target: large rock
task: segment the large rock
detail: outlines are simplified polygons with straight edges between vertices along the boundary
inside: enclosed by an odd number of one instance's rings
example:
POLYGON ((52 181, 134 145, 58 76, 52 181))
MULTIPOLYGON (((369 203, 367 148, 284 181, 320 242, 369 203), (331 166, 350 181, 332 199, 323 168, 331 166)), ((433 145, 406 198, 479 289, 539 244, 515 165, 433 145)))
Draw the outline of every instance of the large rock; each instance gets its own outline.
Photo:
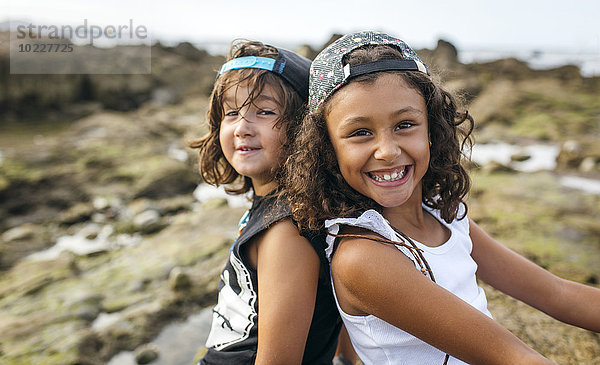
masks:
POLYGON ((439 39, 437 45, 432 54, 432 59, 434 64, 439 68, 443 70, 453 69, 459 64, 458 57, 458 52, 455 46, 449 42, 439 39))
MULTIPOLYGON (((0 32, 0 86, 0 113, 16 113, 18 117, 23 115, 38 116, 47 109, 70 111, 74 103, 80 103, 94 101, 98 102, 105 108, 116 110, 129 110, 137 108, 154 97, 164 100, 178 101, 180 96, 195 92, 209 93, 214 81, 215 71, 225 59, 221 56, 211 56, 206 51, 197 49, 191 44, 186 42, 173 47, 166 47, 159 44, 153 45, 150 53, 152 74, 9 74, 9 32, 0 32), (157 89, 162 90, 162 94, 156 94, 157 89), (169 94, 168 98, 163 97, 165 92, 169 94)), ((102 69, 107 66, 101 57, 94 56, 97 49, 89 47, 80 47, 77 52, 88 52, 87 62, 98 62, 96 69, 102 69)), ((80 117, 89 112, 86 108, 79 108, 73 117, 80 117)))
POLYGON ((578 140, 570 139, 562 143, 560 152, 557 158, 558 167, 565 169, 578 169, 582 172, 588 173, 595 172, 598 168, 598 163, 600 160, 600 146, 597 140, 591 136, 586 137, 578 140))
POLYGON ((165 157, 153 170, 149 170, 142 179, 135 184, 135 188, 134 198, 146 197, 145 198, 157 199, 170 197, 181 194, 191 194, 197 185, 199 179, 197 173, 186 164, 165 157))
POLYGON ((519 95, 516 91, 518 88, 514 82, 505 80, 498 80, 490 83, 474 100, 469 107, 469 112, 477 119, 475 119, 479 127, 491 122, 509 123, 514 115, 514 110, 519 100, 519 95))
POLYGON ((188 60, 195 62, 200 62, 205 60, 210 57, 207 51, 198 49, 189 42, 183 42, 171 48, 168 48, 171 52, 184 57, 188 60))

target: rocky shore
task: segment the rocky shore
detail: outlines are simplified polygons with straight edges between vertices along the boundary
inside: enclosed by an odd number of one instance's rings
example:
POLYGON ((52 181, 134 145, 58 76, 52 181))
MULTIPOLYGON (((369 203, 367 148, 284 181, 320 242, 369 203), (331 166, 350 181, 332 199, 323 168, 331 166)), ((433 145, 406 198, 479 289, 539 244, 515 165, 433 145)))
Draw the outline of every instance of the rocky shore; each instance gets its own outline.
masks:
MULTIPOLYGON (((52 76, 8 75, 5 51, 0 58, 0 102, 0 362, 4 364, 104 364, 121 351, 137 351, 139 363, 149 363, 158 355, 151 342, 166 325, 182 320, 215 302, 218 275, 235 233, 237 221, 245 209, 243 200, 238 203, 197 188, 200 181, 196 168, 195 152, 186 147, 188 140, 203 135, 208 91, 222 57, 212 56, 186 43, 175 47, 152 46, 152 75, 133 75, 131 79, 107 75, 65 75, 51 82, 52 76), (58 84, 71 92, 60 94, 49 85, 58 84)), ((574 176, 600 182, 600 77, 582 77, 573 65, 550 70, 532 70, 523 61, 508 59, 479 64, 460 64, 455 47, 441 40, 435 50, 418 51, 448 88, 460 93, 477 123, 475 134, 477 144, 504 143, 516 147, 508 162, 472 163, 473 189, 469 199, 471 217, 507 246, 562 277, 598 287, 600 272, 600 195, 563 186, 561 177, 574 176), (520 162, 533 159, 526 147, 536 143, 556 147, 553 167, 525 172, 514 167, 520 162)), ((490 310, 496 319, 537 350, 560 364, 600 364, 600 335, 562 324, 486 286, 490 310)), ((301 49, 309 57, 316 53, 307 46, 301 49)))

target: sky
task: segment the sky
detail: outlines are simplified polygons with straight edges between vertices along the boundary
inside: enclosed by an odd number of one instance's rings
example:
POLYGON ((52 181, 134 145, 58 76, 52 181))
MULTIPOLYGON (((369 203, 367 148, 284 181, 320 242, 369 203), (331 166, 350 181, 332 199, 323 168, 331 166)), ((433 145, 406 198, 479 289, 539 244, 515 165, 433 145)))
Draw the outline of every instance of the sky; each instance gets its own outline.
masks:
POLYGON ((401 38, 415 48, 434 48, 438 39, 448 40, 460 49, 479 50, 528 50, 582 52, 600 55, 600 0, 506 0, 500 1, 478 0, 399 0, 337 1, 315 0, 294 1, 256 0, 252 1, 230 0, 213 1, 155 0, 105 0, 101 1, 83 0, 0 0, 0 23, 10 20, 19 20, 50 24, 81 24, 84 19, 97 24, 126 24, 130 19, 149 28, 152 39, 167 43, 187 41, 197 44, 212 42, 227 43, 236 38, 255 39, 280 46, 304 44, 319 46, 328 40, 332 33, 346 33, 358 30, 380 30, 401 38))

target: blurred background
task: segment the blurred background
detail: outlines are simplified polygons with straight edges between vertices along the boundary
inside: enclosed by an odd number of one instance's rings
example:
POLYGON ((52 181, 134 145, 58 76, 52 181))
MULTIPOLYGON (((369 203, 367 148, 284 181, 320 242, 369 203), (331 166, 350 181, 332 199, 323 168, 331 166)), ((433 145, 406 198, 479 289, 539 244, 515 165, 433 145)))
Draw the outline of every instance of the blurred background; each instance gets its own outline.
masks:
MULTIPOLYGON (((600 27, 600 3, 596 1, 442 1, 413 2, 349 1, 286 3, 271 1, 188 2, 180 1, 1 1, 0 6, 0 364, 190 364, 202 354, 221 268, 248 200, 200 183, 196 155, 186 144, 204 134, 208 95, 232 39, 254 39, 296 51, 310 58, 343 33, 368 29, 385 31, 406 41, 416 50, 446 88, 458 94, 476 122, 471 168, 473 188, 469 197, 469 215, 501 242, 557 275, 597 287, 600 274, 600 27), (66 26, 88 28, 90 35, 58 39, 51 31, 66 26), (26 51, 45 43, 74 44, 72 53, 26 51), (92 26, 107 32, 90 45, 92 26), (110 37, 122 25, 123 37, 110 37)), ((600 364, 600 336, 565 325, 484 285, 493 317, 542 354, 561 364, 600 364)))

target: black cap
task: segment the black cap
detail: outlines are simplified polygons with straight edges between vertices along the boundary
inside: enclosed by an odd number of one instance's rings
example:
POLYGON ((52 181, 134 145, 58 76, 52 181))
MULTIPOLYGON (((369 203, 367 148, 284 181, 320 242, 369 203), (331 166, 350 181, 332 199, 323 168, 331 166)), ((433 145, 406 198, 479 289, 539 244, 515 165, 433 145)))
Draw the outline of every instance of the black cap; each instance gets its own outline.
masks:
POLYGON ((274 67, 272 71, 282 76, 299 94, 304 101, 308 100, 309 77, 311 61, 308 59, 299 55, 294 52, 281 48, 277 48, 278 54, 274 67))
POLYGON ((279 75, 290 84, 295 91, 301 96, 302 100, 306 102, 308 98, 309 77, 311 61, 306 58, 286 49, 274 47, 278 50, 278 55, 276 59, 254 56, 248 56, 236 58, 229 61, 224 64, 218 74, 217 78, 224 73, 230 70, 248 68, 264 69, 275 73, 279 75))

